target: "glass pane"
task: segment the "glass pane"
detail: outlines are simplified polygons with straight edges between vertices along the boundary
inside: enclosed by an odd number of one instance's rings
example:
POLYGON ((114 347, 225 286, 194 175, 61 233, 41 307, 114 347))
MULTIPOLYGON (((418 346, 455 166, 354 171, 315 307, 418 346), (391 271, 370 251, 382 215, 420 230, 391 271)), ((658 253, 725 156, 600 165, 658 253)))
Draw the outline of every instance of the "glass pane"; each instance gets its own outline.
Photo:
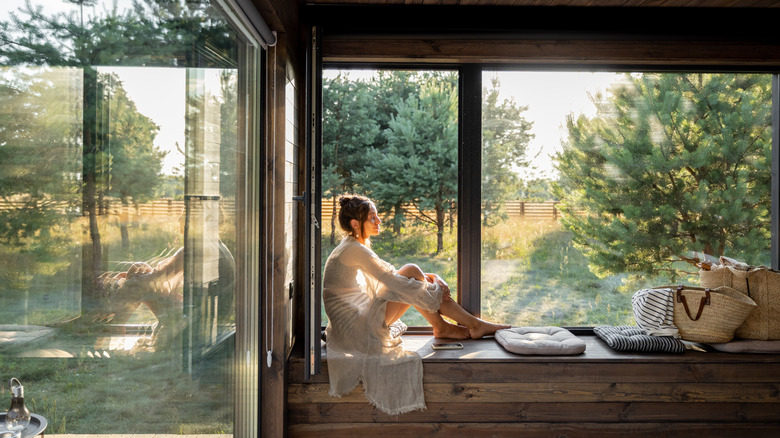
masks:
POLYGON ((483 77, 483 117, 481 306, 484 317, 517 325, 593 326, 635 324, 630 297, 641 288, 679 283, 698 285, 698 263, 724 255, 755 265, 770 264, 771 75, 550 72, 484 72, 483 77))
MULTIPOLYGON (((350 70, 343 71, 326 69, 323 73, 322 232, 322 265, 345 234, 338 225, 338 199, 345 194, 362 194, 374 200, 382 222, 381 234, 371 239, 372 248, 380 257, 398 268, 408 263, 416 263, 425 273, 437 273, 450 285, 453 297, 457 297, 457 213, 458 167, 458 74, 451 71, 350 70)), ((427 322, 415 309, 409 309, 401 319, 409 326, 428 326, 427 322)), ((323 325, 328 323, 323 309, 322 315, 323 325)))
POLYGON ((4 375, 21 379, 30 410, 47 418, 47 432, 75 434, 231 433, 233 428, 233 345, 235 337, 236 201, 241 156, 238 107, 239 39, 222 15, 206 1, 169 2, 141 1, 134 9, 129 2, 45 2, 32 1, 30 10, 20 1, 3 2, 0 19, 11 42, 0 49, 0 263, 0 354, 4 375))

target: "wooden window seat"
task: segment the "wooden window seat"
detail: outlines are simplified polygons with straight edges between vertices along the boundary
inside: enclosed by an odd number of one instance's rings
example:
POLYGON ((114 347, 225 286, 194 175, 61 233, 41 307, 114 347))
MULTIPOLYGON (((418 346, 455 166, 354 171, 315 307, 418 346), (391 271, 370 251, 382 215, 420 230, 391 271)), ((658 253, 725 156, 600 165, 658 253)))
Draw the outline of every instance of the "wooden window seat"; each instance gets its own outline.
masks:
POLYGON ((427 409, 398 416, 385 415, 366 402, 361 386, 342 398, 330 397, 326 353, 323 348, 322 373, 305 382, 303 358, 291 358, 288 370, 288 432, 290 437, 417 437, 421 436, 518 437, 548 436, 595 437, 651 436, 736 437, 780 436, 780 355, 688 351, 681 354, 619 353, 594 336, 580 336, 588 343, 585 353, 575 356, 519 356, 507 352, 492 339, 465 341, 463 350, 431 350, 433 339, 430 335, 404 335, 406 349, 418 351, 424 361, 424 381, 427 409))

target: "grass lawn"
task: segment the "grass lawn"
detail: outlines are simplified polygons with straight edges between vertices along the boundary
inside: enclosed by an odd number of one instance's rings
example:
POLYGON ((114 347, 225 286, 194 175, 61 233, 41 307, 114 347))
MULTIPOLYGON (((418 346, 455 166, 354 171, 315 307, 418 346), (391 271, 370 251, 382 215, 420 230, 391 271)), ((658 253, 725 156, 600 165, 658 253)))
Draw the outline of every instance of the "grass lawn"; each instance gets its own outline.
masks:
MULTIPOLYGON (((25 343, 3 342, 0 346, 0 399, 10 400, 7 383, 12 376, 18 378, 25 387, 25 402, 32 412, 44 416, 48 422, 47 433, 92 434, 108 433, 119 434, 206 434, 233 433, 232 381, 232 352, 227 348, 196 364, 193 374, 185 372, 182 330, 171 328, 164 344, 152 347, 149 338, 140 337, 132 349, 110 348, 109 341, 131 339, 112 334, 108 326, 100 322, 81 321, 81 272, 82 244, 87 235, 82 217, 72 223, 56 229, 47 237, 24 246, 0 245, 0 325, 24 327, 46 326, 55 328, 54 335, 25 343)), ((177 218, 144 218, 129 229, 131 244, 123 249, 118 225, 114 217, 104 217, 101 228, 108 269, 114 271, 126 270, 127 261, 149 260, 164 252, 183 245, 177 218)), ((156 321, 153 314, 143 305, 128 322, 141 324, 156 321)), ((231 224, 226 224, 227 235, 232 232, 231 224)), ((229 245, 235 239, 222 239, 229 245)))

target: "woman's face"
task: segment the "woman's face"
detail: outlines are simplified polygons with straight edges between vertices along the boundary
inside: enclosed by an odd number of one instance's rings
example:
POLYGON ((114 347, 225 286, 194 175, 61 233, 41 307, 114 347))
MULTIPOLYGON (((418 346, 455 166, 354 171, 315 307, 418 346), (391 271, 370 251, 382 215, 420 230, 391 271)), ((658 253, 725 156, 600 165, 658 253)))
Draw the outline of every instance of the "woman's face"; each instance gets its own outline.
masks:
POLYGON ((368 217, 363 225, 363 230, 365 234, 364 238, 369 238, 372 236, 378 235, 380 231, 381 220, 378 216, 377 211, 374 205, 372 205, 368 217))

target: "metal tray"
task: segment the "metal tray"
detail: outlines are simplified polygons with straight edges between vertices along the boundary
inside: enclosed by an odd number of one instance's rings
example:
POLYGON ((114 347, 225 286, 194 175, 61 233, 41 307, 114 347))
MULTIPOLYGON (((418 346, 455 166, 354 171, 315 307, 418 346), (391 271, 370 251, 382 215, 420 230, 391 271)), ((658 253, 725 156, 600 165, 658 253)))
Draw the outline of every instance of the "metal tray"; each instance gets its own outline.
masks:
MULTIPOLYGON (((42 416, 35 414, 31 414, 31 420, 28 426, 21 432, 21 438, 31 438, 42 434, 47 426, 47 420, 42 416)), ((7 430, 4 423, 6 414, 4 412, 0 414, 0 438, 10 438, 14 436, 13 432, 7 430)))

